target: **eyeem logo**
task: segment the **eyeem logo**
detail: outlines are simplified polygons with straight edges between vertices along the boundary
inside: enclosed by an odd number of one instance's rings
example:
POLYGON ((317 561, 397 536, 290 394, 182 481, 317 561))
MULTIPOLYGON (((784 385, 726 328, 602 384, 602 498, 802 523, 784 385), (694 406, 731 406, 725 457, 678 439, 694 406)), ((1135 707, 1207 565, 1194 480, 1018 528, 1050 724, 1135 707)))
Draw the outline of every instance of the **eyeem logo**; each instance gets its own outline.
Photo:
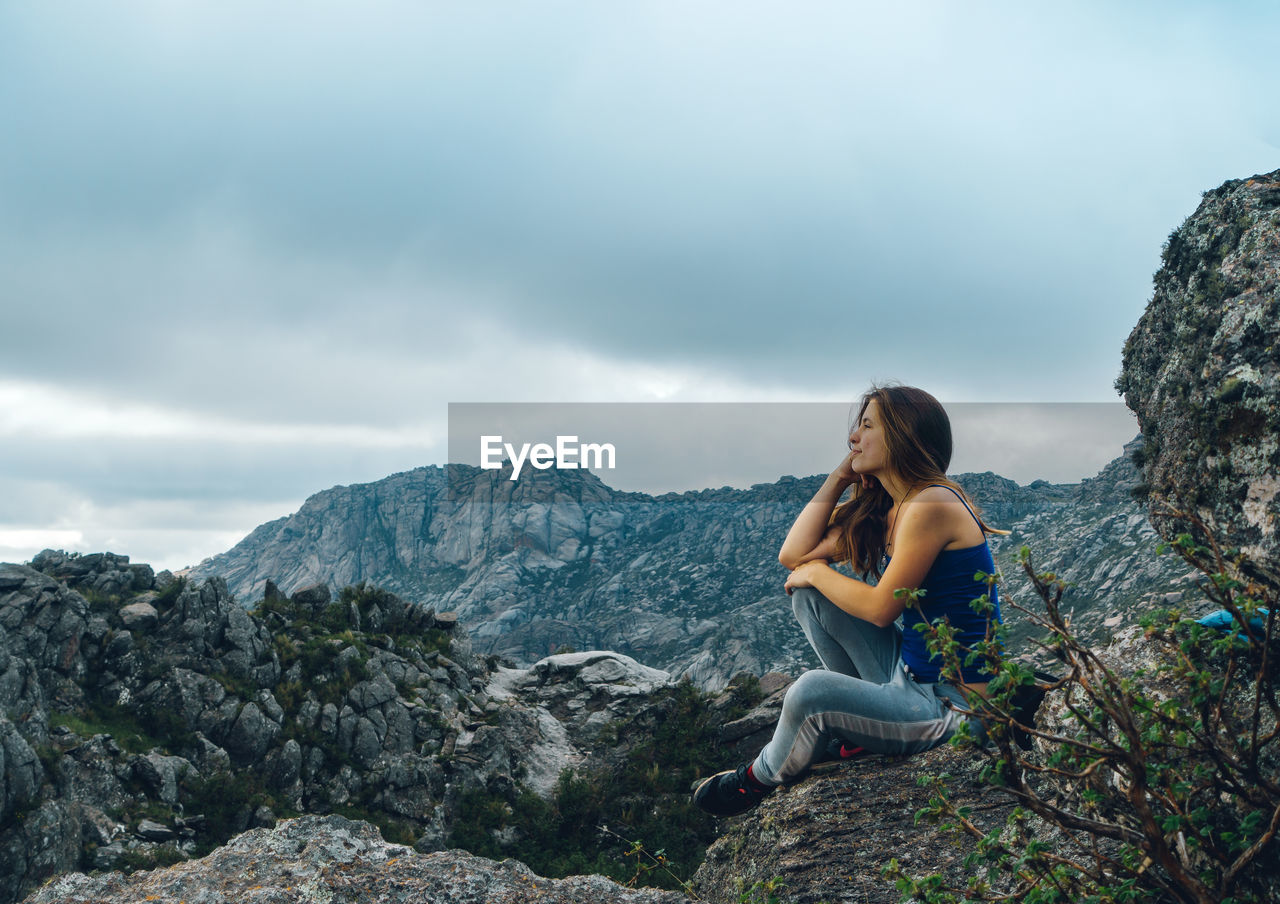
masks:
POLYGON ((504 442, 501 435, 481 435, 481 469, 498 469, 502 468, 503 452, 512 464, 511 482, 517 480, 526 461, 534 467, 543 470, 553 467, 560 469, 594 468, 599 469, 615 469, 615 449, 613 444, 579 443, 577 435, 557 435, 554 447, 546 443, 524 443, 518 449, 513 444, 504 442))

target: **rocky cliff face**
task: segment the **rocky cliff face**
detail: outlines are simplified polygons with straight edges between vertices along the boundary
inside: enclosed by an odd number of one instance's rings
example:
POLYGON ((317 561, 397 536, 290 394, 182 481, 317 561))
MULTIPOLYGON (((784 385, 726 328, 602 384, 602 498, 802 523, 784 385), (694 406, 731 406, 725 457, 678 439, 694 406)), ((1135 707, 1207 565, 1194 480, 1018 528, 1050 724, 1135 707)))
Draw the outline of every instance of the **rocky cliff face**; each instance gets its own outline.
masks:
MULTIPOLYGON (((1252 557, 1257 575, 1280 587, 1280 477, 1280 274, 1280 170, 1246 179, 1229 181, 1205 195, 1199 207, 1168 239, 1150 303, 1125 345, 1122 374, 1117 384, 1148 438, 1143 475, 1153 497, 1212 525, 1226 545, 1238 547, 1252 557)), ((1189 528, 1186 519, 1161 522, 1161 530, 1170 537, 1189 528)))
MULTIPOLYGON (((315 495, 295 515, 261 526, 229 552, 202 563, 196 575, 221 575, 242 601, 260 599, 267 579, 288 590, 319 581, 337 585, 369 580, 436 609, 456 610, 468 626, 476 649, 527 664, 561 648, 618 650, 654 667, 689 676, 702 688, 719 689, 736 672, 796 671, 816 665, 800 633, 793 629, 775 554, 794 517, 822 480, 789 478, 747 490, 720 489, 660 497, 614 492, 587 471, 539 472, 514 484, 500 472, 451 466, 419 469, 365 485, 339 487, 315 495)), ((1014 599, 1027 599, 1015 555, 1023 543, 1034 548, 1037 563, 1079 582, 1072 602, 1081 626, 1100 635, 1182 591, 1180 566, 1154 555, 1155 535, 1130 492, 1140 479, 1126 455, 1081 485, 1019 484, 989 473, 959 475, 958 480, 980 501, 991 523, 1014 530, 1011 537, 993 543, 1014 599)))
MULTIPOLYGON (((476 657, 452 616, 421 608, 385 591, 354 587, 333 598, 325 586, 311 586, 286 598, 274 592, 252 613, 237 605, 220 579, 187 583, 115 555, 75 556, 45 552, 28 566, 0 564, 0 902, 7 902, 52 876, 74 869, 130 869, 159 866, 202 854, 248 828, 273 825, 279 815, 340 813, 377 823, 389 837, 428 852, 448 845, 474 791, 500 803, 528 789, 548 796, 563 769, 586 763, 597 769, 625 762, 630 749, 669 717, 677 685, 672 677, 611 652, 562 655, 519 670, 476 657)), ((491 865, 513 889, 525 879, 491 865)), ((96 899, 98 892, 68 891, 69 900, 96 899)), ((562 900, 581 900, 588 883, 562 900)), ((358 844, 375 844, 363 828, 358 844)), ((482 870, 471 860, 458 869, 482 870)))

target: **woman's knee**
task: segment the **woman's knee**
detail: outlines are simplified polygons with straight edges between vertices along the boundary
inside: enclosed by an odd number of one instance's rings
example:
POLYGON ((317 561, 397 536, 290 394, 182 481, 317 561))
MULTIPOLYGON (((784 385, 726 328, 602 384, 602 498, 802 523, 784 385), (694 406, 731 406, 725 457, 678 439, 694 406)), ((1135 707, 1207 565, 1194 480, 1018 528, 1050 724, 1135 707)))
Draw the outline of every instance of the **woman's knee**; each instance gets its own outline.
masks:
POLYGON ((826 598, 817 590, 811 587, 796 588, 791 595, 792 609, 796 619, 802 623, 808 620, 816 619, 821 605, 826 602, 826 598))
POLYGON ((847 680, 848 676, 839 676, 835 673, 824 669, 815 669, 804 673, 787 689, 783 703, 784 709, 797 714, 826 711, 843 696, 833 687, 842 678, 847 680))

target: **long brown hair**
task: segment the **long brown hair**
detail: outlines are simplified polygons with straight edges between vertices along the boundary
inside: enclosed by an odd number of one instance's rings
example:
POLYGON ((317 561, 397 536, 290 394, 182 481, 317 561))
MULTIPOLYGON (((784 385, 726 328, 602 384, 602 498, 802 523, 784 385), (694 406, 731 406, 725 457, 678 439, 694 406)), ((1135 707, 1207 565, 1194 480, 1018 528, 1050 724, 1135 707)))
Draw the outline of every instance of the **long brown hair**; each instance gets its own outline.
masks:
MULTIPOLYGON (((885 444, 890 465, 896 474, 913 487, 928 484, 944 485, 958 492, 971 506, 984 533, 1004 533, 988 526, 981 518, 978 508, 959 485, 945 476, 952 454, 952 436, 949 418, 941 404, 929 393, 914 387, 892 385, 872 387, 862 396, 855 423, 860 424, 870 401, 876 401, 884 430, 885 444)), ((833 511, 830 523, 842 527, 837 549, 839 560, 851 562, 864 578, 880 575, 888 513, 894 503, 890 494, 877 480, 871 488, 865 489, 856 481, 851 499, 833 511)))

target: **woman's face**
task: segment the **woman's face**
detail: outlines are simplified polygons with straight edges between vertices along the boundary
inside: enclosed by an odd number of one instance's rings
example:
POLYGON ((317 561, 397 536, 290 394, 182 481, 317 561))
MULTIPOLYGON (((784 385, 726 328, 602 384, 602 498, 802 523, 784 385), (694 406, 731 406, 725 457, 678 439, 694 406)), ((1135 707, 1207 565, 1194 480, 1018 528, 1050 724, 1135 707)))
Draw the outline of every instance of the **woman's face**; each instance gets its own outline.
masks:
POLYGON ((849 437, 849 446, 852 453, 851 466, 854 473, 869 474, 885 470, 888 465, 888 453, 877 401, 873 398, 867 405, 849 437))

